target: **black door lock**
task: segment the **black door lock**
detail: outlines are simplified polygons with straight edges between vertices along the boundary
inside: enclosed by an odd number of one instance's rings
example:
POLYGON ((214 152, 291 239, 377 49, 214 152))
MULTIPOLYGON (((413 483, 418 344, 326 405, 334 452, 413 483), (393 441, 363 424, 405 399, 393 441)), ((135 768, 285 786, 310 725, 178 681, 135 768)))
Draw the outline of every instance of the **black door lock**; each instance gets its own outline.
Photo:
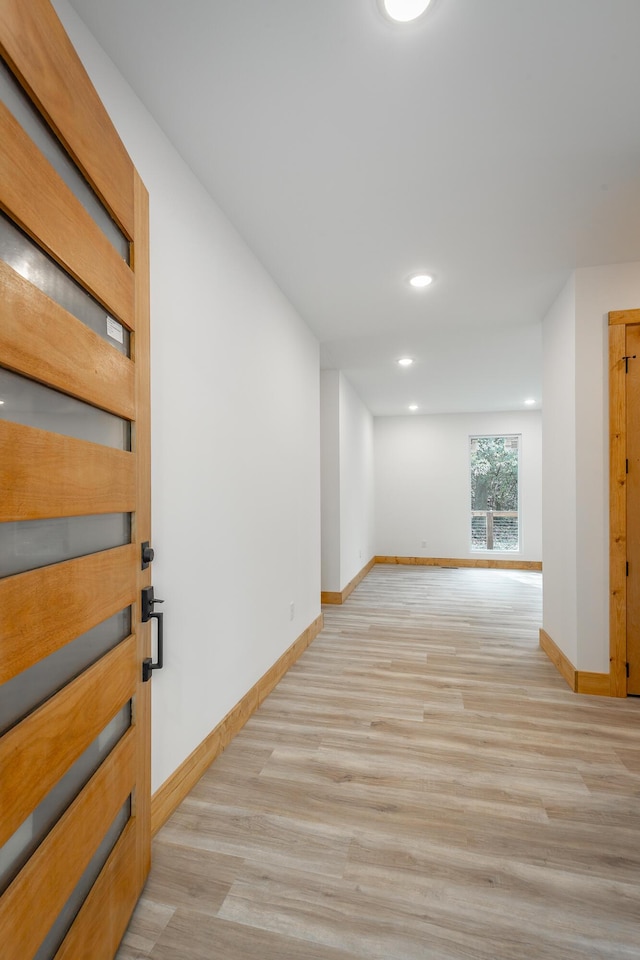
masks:
POLYGON ((148 568, 150 564, 154 559, 154 551, 149 542, 147 541, 141 544, 141 569, 143 570, 148 568))
POLYGON ((154 662, 151 657, 143 659, 142 668, 143 668, 142 677, 143 682, 147 682, 151 678, 152 670, 163 669, 163 613, 154 611, 154 604, 165 602, 154 597, 154 590, 153 586, 149 586, 142 589, 141 594, 141 622, 147 622, 151 619, 156 619, 158 624, 157 645, 157 660, 154 662))

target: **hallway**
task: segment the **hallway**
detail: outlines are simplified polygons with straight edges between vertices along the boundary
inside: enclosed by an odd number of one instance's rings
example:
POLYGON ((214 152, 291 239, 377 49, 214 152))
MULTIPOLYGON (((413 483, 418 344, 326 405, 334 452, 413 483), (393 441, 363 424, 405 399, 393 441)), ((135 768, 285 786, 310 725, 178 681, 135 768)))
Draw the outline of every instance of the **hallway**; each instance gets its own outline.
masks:
POLYGON ((118 960, 553 960, 640 959, 640 701, 578 696, 570 691, 537 645, 541 613, 541 575, 529 572, 377 565, 342 607, 325 607, 325 628, 155 838, 151 876, 118 955, 118 960))

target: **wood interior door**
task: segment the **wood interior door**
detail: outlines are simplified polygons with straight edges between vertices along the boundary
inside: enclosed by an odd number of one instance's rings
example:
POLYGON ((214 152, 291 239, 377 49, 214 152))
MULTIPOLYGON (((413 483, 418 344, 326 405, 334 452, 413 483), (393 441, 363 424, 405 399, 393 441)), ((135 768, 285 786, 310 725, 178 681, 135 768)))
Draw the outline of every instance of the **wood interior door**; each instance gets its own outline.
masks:
POLYGON ((141 543, 150 540, 148 201, 146 191, 48 0, 0 0, 0 513, 0 954, 4 960, 112 960, 148 872, 150 843, 150 683, 142 683, 142 661, 149 654, 149 624, 140 624, 140 591, 150 583, 150 568, 141 569, 141 543))
POLYGON ((628 463, 626 503, 626 542, 628 569, 627 586, 627 659, 628 667, 627 694, 640 695, 640 324, 626 324, 625 329, 625 355, 627 359, 627 372, 625 376, 626 405, 626 458, 628 463))

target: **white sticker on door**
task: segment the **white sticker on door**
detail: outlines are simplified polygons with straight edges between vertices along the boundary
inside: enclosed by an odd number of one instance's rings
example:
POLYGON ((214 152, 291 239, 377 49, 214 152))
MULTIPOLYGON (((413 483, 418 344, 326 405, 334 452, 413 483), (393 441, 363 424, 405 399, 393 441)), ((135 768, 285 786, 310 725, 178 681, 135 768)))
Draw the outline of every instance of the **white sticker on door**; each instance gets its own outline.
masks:
POLYGON ((124 341, 124 333, 122 325, 111 317, 106 316, 107 326, 106 331, 109 337, 122 344, 124 341))

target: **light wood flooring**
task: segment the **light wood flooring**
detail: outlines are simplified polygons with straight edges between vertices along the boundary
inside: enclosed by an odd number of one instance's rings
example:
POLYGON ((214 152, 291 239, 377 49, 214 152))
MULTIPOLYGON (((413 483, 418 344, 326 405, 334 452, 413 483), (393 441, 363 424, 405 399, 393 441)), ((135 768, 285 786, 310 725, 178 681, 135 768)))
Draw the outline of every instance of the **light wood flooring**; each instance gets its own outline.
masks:
POLYGON ((541 575, 527 572, 377 565, 342 607, 325 607, 326 627, 157 836, 151 876, 118 955, 118 960, 525 960, 623 960, 640 958, 640 701, 573 695, 537 645, 541 613, 541 575))

